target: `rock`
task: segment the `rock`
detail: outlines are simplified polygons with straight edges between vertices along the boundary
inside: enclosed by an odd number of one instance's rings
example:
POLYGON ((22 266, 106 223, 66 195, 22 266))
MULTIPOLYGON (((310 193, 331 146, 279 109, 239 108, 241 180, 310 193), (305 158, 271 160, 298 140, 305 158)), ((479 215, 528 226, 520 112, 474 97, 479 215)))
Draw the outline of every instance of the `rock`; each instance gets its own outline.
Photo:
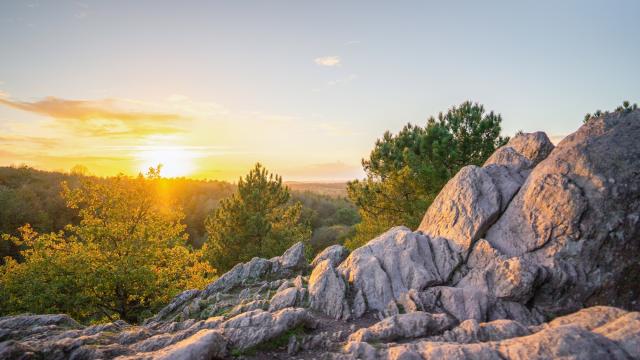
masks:
POLYGON ((533 133, 524 133, 518 134, 512 138, 510 140, 505 147, 510 147, 520 154, 527 158, 531 162, 532 166, 535 166, 542 161, 547 158, 554 148, 554 146, 544 132, 535 132, 533 133))
POLYGON ((414 338, 441 333, 445 330, 452 328, 458 321, 445 314, 432 314, 424 312, 414 312, 409 314, 402 314, 389 317, 367 328, 361 329, 356 332, 349 337, 349 341, 368 342, 375 342, 382 341, 387 342, 402 339, 414 338))
POLYGON ((542 132, 516 135, 506 146, 499 148, 481 167, 471 165, 463 168, 446 184, 427 211, 418 229, 428 236, 445 238, 452 241, 465 253, 475 241, 483 237, 490 226, 495 222, 524 182, 529 170, 548 155, 553 147, 546 135, 542 132))
POLYGON ((312 261, 311 266, 315 268, 319 263, 327 259, 330 259, 332 267, 337 267, 349 254, 349 250, 343 246, 339 245, 333 245, 328 247, 317 255, 312 261))
POLYGON ((285 332, 298 326, 313 328, 317 326, 311 315, 305 309, 299 308, 287 308, 273 313, 257 310, 241 314, 224 322, 221 326, 222 331, 229 344, 232 349, 244 350, 270 339, 277 337, 285 332))
POLYGON ((226 315, 228 317, 233 317, 242 313, 258 309, 262 309, 264 310, 268 309, 270 305, 268 300, 254 300, 246 303, 242 303, 237 305, 229 311, 226 315))
POLYGON ((499 219, 487 232, 485 238, 496 249, 509 257, 521 257, 532 263, 547 268, 548 278, 537 288, 532 304, 551 316, 576 310, 584 305, 607 304, 629 307, 640 295, 636 280, 627 275, 640 271, 640 264, 634 254, 640 253, 640 150, 637 140, 640 136, 640 110, 626 113, 612 113, 590 121, 573 134, 566 137, 546 159, 533 169, 526 182, 499 219))
POLYGON ((632 358, 640 358, 640 336, 637 335, 640 334, 640 313, 635 312, 623 315, 614 320, 594 329, 593 332, 604 336, 613 341, 627 353, 632 358))
POLYGON ((280 268, 287 269, 300 270, 305 269, 308 265, 305 258, 304 249, 304 245, 302 242, 298 242, 291 247, 287 250, 279 257, 272 259, 272 263, 274 259, 278 263, 280 268))
POLYGON ((350 315, 349 305, 346 300, 346 286, 345 282, 339 273, 334 268, 330 259, 325 259, 316 266, 313 271, 309 280, 309 286, 310 306, 314 309, 318 310, 335 319, 348 319, 350 315))
POLYGON ((415 233, 404 227, 395 227, 371 241, 364 246, 353 251, 345 261, 341 263, 337 270, 348 281, 354 292, 360 291, 368 310, 384 312, 389 302, 397 300, 410 289, 421 289, 443 283, 449 278, 451 272, 461 260, 457 252, 449 247, 449 243, 445 241, 434 241, 419 233, 415 233))
POLYGON ((72 329, 81 327, 79 323, 78 323, 66 314, 53 314, 49 315, 25 315, 0 317, 0 329, 15 330, 22 330, 33 327, 49 326, 53 326, 72 329))
POLYGON ((418 229, 430 237, 443 237, 454 242, 461 251, 469 249, 472 243, 481 237, 497 218, 500 212, 502 198, 490 175, 483 169, 476 166, 466 166, 457 173, 444 187, 427 211, 418 229))
POLYGON ((195 359, 193 360, 206 360, 214 358, 224 358, 227 354, 226 341, 222 335, 213 330, 201 330, 195 334, 173 345, 167 347, 155 352, 149 353, 141 353, 130 356, 120 357, 117 359, 145 359, 168 360, 195 359))
POLYGON ((529 328, 514 320, 499 320, 483 323, 478 323, 475 319, 470 319, 464 321, 457 327, 438 336, 431 337, 430 340, 436 342, 446 342, 463 344, 504 340, 510 338, 526 336, 534 333, 529 328))
POLYGON ((298 288, 294 287, 291 287, 276 293, 273 297, 270 302, 269 311, 272 312, 288 307, 293 307, 296 303, 298 296, 298 288))
POLYGON ((512 167, 515 171, 522 172, 530 169, 534 167, 533 163, 526 157, 517 151, 513 148, 507 145, 500 148, 493 153, 486 161, 483 165, 483 168, 493 164, 498 165, 508 166, 512 167))
MULTIPOLYGON (((445 332, 441 335, 428 337, 420 340, 406 341, 401 344, 394 343, 384 344, 376 348, 365 342, 367 330, 361 330, 352 336, 344 347, 345 358, 356 357, 367 359, 424 359, 434 358, 459 359, 545 359, 566 357, 584 359, 598 358, 617 359, 637 358, 640 335, 637 331, 640 325, 640 312, 628 313, 610 308, 596 308, 564 318, 557 319, 556 325, 527 327, 510 320, 502 320, 485 323, 479 323, 474 320, 467 320, 454 329, 445 332)), ((391 325, 383 328, 388 329, 398 328, 391 325)), ((386 323, 392 324, 392 320, 386 319, 386 323)), ((376 341, 375 335, 368 341, 376 341)))
POLYGON ((453 242, 459 251, 466 253, 475 241, 481 238, 496 220, 518 190, 524 181, 524 177, 512 168, 501 165, 491 164, 481 168, 473 165, 464 167, 444 187, 427 211, 417 230, 433 238, 442 237, 453 242))
POLYGON ((418 294, 418 301, 420 308, 428 312, 443 313, 449 314, 459 321, 470 319, 474 319, 478 321, 486 321, 490 303, 486 293, 480 290, 471 288, 459 288, 443 286, 429 288, 425 291, 418 294))

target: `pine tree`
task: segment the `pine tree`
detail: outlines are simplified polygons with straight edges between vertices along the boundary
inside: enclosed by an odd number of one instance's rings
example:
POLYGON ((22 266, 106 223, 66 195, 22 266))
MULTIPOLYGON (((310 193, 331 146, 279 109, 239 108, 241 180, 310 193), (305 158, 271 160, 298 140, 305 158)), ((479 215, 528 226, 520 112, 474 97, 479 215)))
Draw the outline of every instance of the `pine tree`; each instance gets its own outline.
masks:
POLYGON ((279 255, 296 242, 309 240, 311 233, 310 226, 301 221, 302 206, 299 202, 295 203, 290 203, 290 194, 287 187, 283 186, 281 177, 268 172, 259 162, 245 177, 239 180, 237 191, 229 198, 223 200, 220 205, 206 221, 205 225, 208 237, 204 250, 209 260, 217 269, 224 271, 229 269, 239 262, 245 262, 256 256, 268 258, 279 255))

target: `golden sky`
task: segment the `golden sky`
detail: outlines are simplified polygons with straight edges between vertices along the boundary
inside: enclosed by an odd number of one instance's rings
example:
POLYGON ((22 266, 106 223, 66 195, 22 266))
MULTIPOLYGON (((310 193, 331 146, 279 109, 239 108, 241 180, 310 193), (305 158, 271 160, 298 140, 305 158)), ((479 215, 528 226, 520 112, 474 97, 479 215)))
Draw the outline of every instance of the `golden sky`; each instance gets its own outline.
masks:
POLYGON ((309 133, 316 133, 315 138, 327 141, 348 137, 350 132, 319 121, 312 130, 292 117, 267 115, 254 112, 234 112, 213 102, 199 102, 182 95, 172 95, 155 103, 128 99, 114 99, 84 100, 49 97, 33 101, 14 100, 8 94, 1 94, 0 100, 4 113, 21 120, 4 122, 5 134, 0 139, 3 149, 0 153, 0 160, 6 165, 27 165, 42 169, 67 171, 76 165, 86 166, 92 174, 103 176, 120 173, 135 174, 158 164, 163 164, 162 174, 169 177, 182 176, 213 179, 236 180, 258 161, 262 162, 272 170, 287 176, 287 180, 344 180, 359 176, 359 166, 338 161, 321 163, 326 157, 345 158, 340 152, 322 151, 317 158, 304 151, 318 142, 308 138, 309 133))

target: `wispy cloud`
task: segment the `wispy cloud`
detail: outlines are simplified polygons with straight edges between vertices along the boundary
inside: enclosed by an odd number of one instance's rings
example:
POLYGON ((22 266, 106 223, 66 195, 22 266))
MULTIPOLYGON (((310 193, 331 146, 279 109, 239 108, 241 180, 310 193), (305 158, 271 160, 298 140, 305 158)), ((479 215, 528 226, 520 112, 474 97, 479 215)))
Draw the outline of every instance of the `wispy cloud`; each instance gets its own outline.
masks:
POLYGON ((315 59, 314 60, 314 61, 317 65, 329 67, 340 66, 341 64, 341 60, 339 56, 325 56, 323 57, 319 57, 315 59))
POLYGON ((180 128, 176 125, 177 121, 186 119, 181 115, 176 113, 157 112, 140 109, 140 103, 118 99, 86 100, 73 100, 50 97, 35 102, 16 101, 3 96, 0 100, 0 104, 16 109, 50 117, 77 132, 95 136, 112 136, 141 135, 179 132, 180 128))
POLYGON ((7 135, 3 136, 0 136, 0 144, 14 145, 33 144, 37 145, 44 148, 53 148, 60 144, 60 141, 57 139, 40 137, 26 136, 22 136, 7 135))

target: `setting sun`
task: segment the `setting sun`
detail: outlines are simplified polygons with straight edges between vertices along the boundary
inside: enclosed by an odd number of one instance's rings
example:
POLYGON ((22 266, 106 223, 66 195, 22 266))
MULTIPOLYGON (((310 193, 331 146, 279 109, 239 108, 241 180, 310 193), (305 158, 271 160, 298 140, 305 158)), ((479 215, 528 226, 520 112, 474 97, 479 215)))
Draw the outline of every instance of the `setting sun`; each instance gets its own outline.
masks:
POLYGON ((196 156, 193 152, 180 148, 153 148, 144 150, 137 154, 137 158, 140 160, 138 170, 144 173, 151 167, 154 167, 160 164, 162 165, 161 174, 164 177, 178 177, 190 175, 195 169, 193 160, 196 156))

